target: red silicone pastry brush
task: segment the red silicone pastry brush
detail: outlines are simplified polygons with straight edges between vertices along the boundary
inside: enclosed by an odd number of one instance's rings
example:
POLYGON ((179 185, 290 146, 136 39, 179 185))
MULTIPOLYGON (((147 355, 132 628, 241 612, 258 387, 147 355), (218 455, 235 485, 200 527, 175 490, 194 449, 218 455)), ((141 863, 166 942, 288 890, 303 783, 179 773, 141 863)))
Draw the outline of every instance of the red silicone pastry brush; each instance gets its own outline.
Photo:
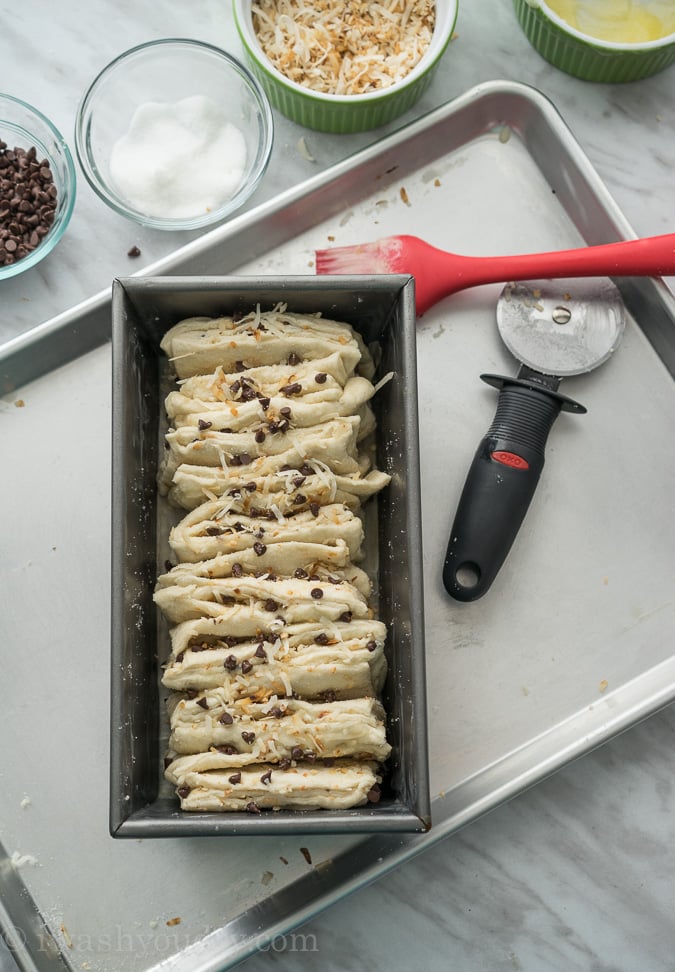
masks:
POLYGON ((417 315, 421 315, 443 297, 478 285, 521 280, 552 279, 600 276, 666 276, 675 274, 675 233, 661 236, 545 253, 491 257, 464 256, 441 250, 412 235, 400 235, 384 238, 374 242, 316 251, 316 273, 321 274, 411 274, 415 279, 417 315))

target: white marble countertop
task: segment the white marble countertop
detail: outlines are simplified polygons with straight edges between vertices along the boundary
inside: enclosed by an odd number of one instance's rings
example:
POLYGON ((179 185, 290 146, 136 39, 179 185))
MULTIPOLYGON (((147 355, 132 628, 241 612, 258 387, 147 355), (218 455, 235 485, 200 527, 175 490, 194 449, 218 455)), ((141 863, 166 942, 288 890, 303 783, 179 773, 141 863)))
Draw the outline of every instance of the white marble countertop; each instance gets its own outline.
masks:
MULTIPOLYGON (((578 969, 600 972, 669 972, 673 969, 675 896, 675 711, 672 706, 498 809, 366 889, 361 890, 241 965, 248 972, 271 968, 340 970, 412 968, 543 972, 578 969)), ((523 37, 509 0, 463 0, 455 38, 429 92, 402 123, 484 81, 504 78, 534 85, 554 102, 638 235, 647 236, 675 230, 675 181, 672 174, 675 149, 675 67, 649 80, 625 86, 590 85, 562 74, 542 60, 523 37)), ((0 0, 4 90, 40 107, 62 131, 74 151, 73 124, 78 101, 97 72, 122 50, 153 37, 186 36, 207 40, 241 55, 227 0, 193 0, 188 4, 159 0, 116 0, 116 17, 102 24, 111 2, 28 0, 21 4, 0 0)), ((44 262, 0 286, 0 342, 9 339, 108 287, 113 276, 137 271, 193 237, 142 230, 107 210, 80 177, 76 209, 65 239, 44 262), (126 253, 135 243, 143 255, 132 261, 126 253)), ((263 201, 365 145, 388 130, 349 137, 308 133, 279 116, 272 165, 250 205, 263 201), (302 158, 296 144, 303 133, 316 163, 302 158)))

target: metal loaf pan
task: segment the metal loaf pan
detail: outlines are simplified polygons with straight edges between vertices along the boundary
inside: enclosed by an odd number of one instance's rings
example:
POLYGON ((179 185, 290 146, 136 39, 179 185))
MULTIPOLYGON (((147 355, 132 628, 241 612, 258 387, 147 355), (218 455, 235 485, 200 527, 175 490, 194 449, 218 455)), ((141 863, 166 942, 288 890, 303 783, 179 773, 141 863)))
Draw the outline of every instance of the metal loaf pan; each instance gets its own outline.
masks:
POLYGON ((430 826, 426 731, 420 480, 417 414, 414 284, 411 276, 370 277, 182 277, 128 278, 115 281, 113 290, 112 603, 112 671, 110 831, 116 837, 196 835, 424 831, 430 826), (174 793, 163 780, 162 765, 165 731, 164 706, 158 676, 168 649, 167 629, 151 598, 170 523, 167 502, 157 495, 156 474, 165 425, 163 400, 172 383, 170 365, 158 346, 165 331, 188 316, 215 316, 255 308, 269 309, 281 301, 292 311, 314 313, 353 324, 369 345, 376 341, 382 353, 378 374, 395 376, 376 393, 374 403, 377 419, 377 464, 392 475, 391 484, 375 499, 366 518, 366 568, 374 580, 379 615, 388 625, 387 651, 389 670, 383 698, 388 718, 388 734, 393 750, 379 803, 344 811, 264 811, 260 816, 243 813, 191 813, 180 810, 174 793))

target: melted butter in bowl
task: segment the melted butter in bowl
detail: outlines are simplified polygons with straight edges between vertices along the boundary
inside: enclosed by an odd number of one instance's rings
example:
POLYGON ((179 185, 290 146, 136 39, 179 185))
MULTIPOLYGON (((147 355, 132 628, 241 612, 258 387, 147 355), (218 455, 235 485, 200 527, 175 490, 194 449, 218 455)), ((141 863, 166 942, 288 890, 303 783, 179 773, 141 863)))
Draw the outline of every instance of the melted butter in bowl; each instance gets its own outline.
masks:
POLYGON ((608 42, 641 44, 659 40, 675 32, 675 4, 670 0, 647 0, 643 3, 636 0, 549 0, 550 9, 572 27, 591 37, 608 42))

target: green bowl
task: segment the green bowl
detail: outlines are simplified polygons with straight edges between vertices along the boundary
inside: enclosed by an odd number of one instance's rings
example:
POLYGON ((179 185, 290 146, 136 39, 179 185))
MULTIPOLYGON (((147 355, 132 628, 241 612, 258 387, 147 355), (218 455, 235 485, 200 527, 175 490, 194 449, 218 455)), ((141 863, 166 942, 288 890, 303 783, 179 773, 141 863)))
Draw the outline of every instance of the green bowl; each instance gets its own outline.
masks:
POLYGON ((412 107, 427 89, 453 34, 458 12, 458 0, 436 0, 436 24, 430 46, 416 67, 401 81, 382 91, 356 95, 331 95, 313 91, 290 80, 276 70, 261 49, 253 29, 250 0, 233 0, 234 17, 250 68, 265 91, 273 107, 292 120, 310 129, 333 133, 352 133, 374 129, 391 121, 412 107))
POLYGON ((654 75, 675 62, 675 34, 668 35, 655 41, 640 43, 618 43, 608 42, 583 34, 568 24, 550 9, 544 0, 514 0, 515 11, 523 31, 534 48, 553 65, 571 75, 584 80, 607 83, 634 81, 654 75))

